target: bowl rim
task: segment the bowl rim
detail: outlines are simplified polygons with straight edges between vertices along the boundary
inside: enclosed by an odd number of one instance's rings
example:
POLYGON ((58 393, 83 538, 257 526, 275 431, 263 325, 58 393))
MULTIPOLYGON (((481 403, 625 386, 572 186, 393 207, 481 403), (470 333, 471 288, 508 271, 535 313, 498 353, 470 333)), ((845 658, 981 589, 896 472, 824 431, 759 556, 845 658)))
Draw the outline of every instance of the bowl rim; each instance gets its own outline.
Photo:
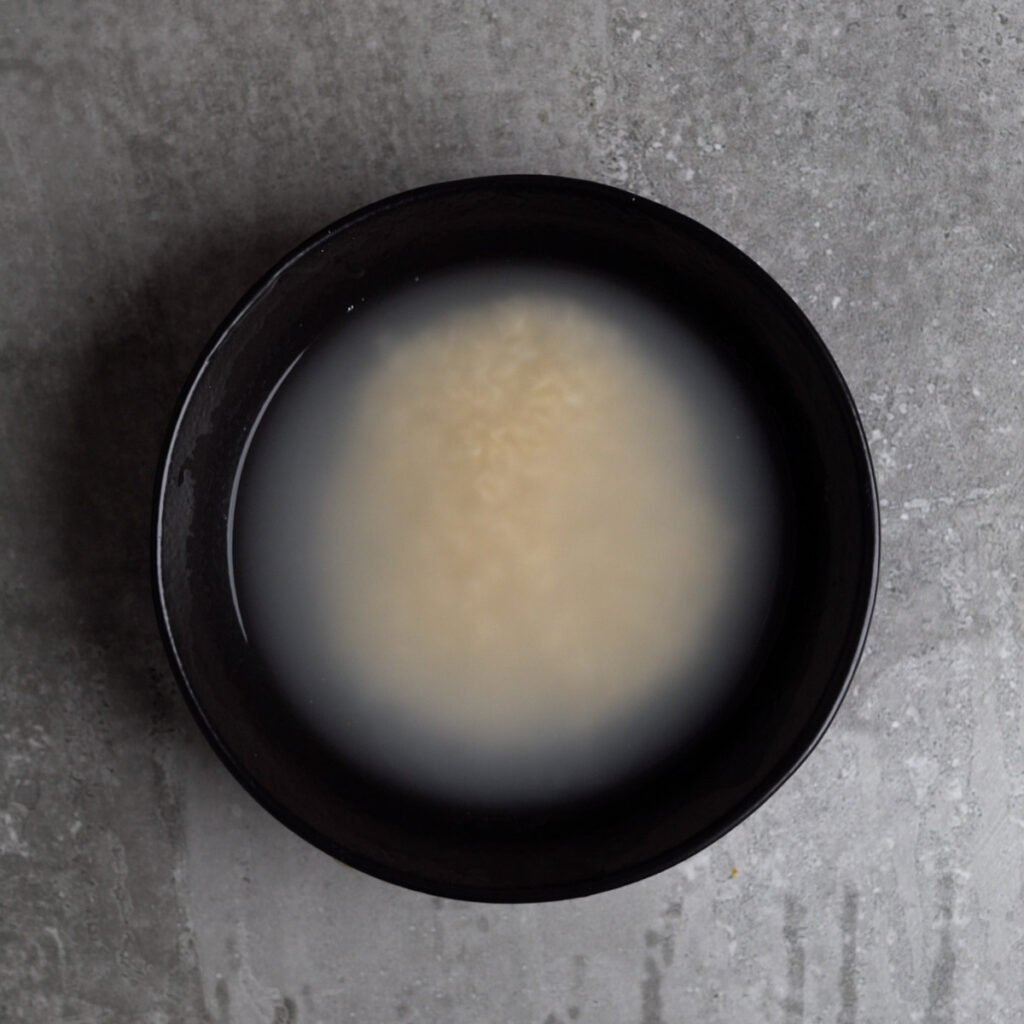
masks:
POLYGON ((876 478, 867 437, 849 385, 817 329, 785 289, 751 257, 717 233, 687 215, 616 186, 568 176, 540 174, 500 174, 443 180, 386 196, 342 216, 291 249, 255 281, 220 322, 195 359, 177 397, 159 455, 154 486, 150 535, 151 588, 160 636, 181 694, 206 740, 242 787, 284 826, 333 858, 383 881, 439 897, 466 901, 512 903, 547 902, 596 894, 648 878, 703 851, 752 815, 798 771, 826 734, 847 695, 862 658, 874 612, 881 561, 880 513, 876 478), (178 653, 166 600, 162 550, 163 519, 172 455, 194 395, 213 359, 230 339, 235 326, 262 300, 283 274, 337 234, 392 209, 427 198, 481 187, 526 192, 532 189, 561 189, 621 204, 636 204, 636 209, 688 233, 735 265, 740 273, 754 276, 771 301, 783 307, 837 386, 853 429, 851 439, 864 472, 857 486, 869 514, 864 521, 865 538, 860 560, 870 571, 861 581, 857 615, 851 615, 849 635, 856 633, 841 680, 818 719, 814 733, 791 762, 750 789, 720 821, 655 855, 616 869, 543 886, 459 885, 389 867, 349 848, 319 831, 279 801, 239 763, 206 713, 178 653))

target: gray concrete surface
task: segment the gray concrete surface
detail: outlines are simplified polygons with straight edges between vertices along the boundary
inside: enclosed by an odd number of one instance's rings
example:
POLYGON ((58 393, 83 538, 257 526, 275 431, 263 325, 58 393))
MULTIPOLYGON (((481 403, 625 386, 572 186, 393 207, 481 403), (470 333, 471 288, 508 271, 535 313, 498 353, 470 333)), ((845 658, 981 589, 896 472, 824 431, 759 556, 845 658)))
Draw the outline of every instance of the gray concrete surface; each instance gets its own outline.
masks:
POLYGON ((0 3, 0 675, 0 1021, 91 1024, 398 1022, 573 1024, 1008 1022, 1024 1021, 1024 610, 1020 577, 1024 547, 1024 229, 1024 12, 1018 3, 649 1, 630 6, 579 2, 241 0, 157 2, 0 3), (253 804, 205 749, 172 685, 153 626, 148 597, 147 541, 151 472, 174 392, 202 342, 254 274, 316 227, 363 202, 408 186, 461 175, 524 170, 575 174, 626 186, 688 212, 742 246, 792 292, 825 334, 860 403, 875 456, 883 504, 884 562, 876 624, 857 683, 827 739, 790 784, 753 818, 699 857, 644 883, 575 903, 506 908, 445 902, 399 890, 337 865, 296 839, 253 804))

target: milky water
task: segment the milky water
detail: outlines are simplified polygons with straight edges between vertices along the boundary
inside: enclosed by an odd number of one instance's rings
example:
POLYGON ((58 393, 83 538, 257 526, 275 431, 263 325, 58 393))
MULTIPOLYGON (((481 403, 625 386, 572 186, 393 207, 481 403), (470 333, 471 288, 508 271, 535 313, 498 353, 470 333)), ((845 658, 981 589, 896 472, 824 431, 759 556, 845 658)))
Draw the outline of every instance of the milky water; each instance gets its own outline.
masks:
POLYGON ((321 736, 385 779, 437 795, 489 802, 554 799, 600 787, 652 760, 669 744, 700 728, 730 691, 730 681, 764 621, 777 552, 777 516, 768 469, 755 424, 730 377, 680 323, 643 298, 605 280, 554 268, 502 267, 420 281, 376 306, 359 307, 332 337, 302 355, 276 390, 249 441, 240 474, 232 525, 233 575, 239 615, 296 709, 321 736))

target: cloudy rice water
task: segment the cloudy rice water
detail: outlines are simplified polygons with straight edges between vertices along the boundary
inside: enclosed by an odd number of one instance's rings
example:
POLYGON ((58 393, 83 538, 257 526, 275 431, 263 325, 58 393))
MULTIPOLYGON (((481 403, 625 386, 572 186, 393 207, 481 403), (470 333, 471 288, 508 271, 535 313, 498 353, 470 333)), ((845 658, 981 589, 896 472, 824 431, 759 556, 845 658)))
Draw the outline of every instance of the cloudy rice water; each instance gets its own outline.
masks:
POLYGON ((639 296, 607 281, 552 268, 505 267, 420 282, 377 306, 359 309, 336 334, 305 354, 274 396, 253 435, 240 475, 233 527, 233 568, 240 616, 300 714, 323 736, 384 778, 440 796, 492 802, 561 798, 599 787, 655 758, 672 740, 698 728, 728 692, 728 678, 764 618, 775 555, 775 513, 767 467, 753 421, 731 379, 677 321, 639 296))

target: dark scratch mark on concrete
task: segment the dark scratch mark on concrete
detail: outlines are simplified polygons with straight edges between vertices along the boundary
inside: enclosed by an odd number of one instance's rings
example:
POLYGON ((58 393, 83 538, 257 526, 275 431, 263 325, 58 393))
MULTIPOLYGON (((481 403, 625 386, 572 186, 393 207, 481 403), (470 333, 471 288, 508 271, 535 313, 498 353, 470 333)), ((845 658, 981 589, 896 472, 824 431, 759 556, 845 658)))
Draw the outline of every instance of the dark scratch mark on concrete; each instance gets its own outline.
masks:
POLYGON ((940 876, 937 893, 939 937, 938 949, 929 984, 927 1010, 925 1019, 928 1024, 952 1024, 954 1017, 956 957, 953 947, 952 928, 955 896, 953 875, 948 872, 940 876))
POLYGON ((304 983, 301 989, 303 1004, 307 1013, 311 1015, 315 1014, 315 1004, 311 987, 308 983, 304 983))
POLYGON ((573 956, 572 979, 572 988, 573 992, 578 994, 583 992, 586 980, 587 966, 587 957, 583 954, 576 954, 573 956))
POLYGON ((295 1024, 298 1020, 298 1012, 296 1004, 290 997, 285 996, 281 1000, 274 1008, 274 1015, 273 1020, 274 1024, 295 1024))
POLYGON ((661 991, 662 973, 654 956, 648 955, 645 959, 645 975, 641 988, 641 1024, 665 1024, 663 1014, 663 1000, 661 991))
POLYGON ((224 978, 219 978, 216 983, 215 988, 215 997, 217 1004, 217 1010, 218 1024, 229 1024, 230 1020, 230 996, 227 984, 224 978))
POLYGON ((804 998, 806 963, 804 944, 805 907, 791 894, 785 897, 783 935, 787 958, 787 994, 783 1005, 786 1024, 800 1024, 804 1019, 804 998))
POLYGON ((844 890, 844 898, 841 922, 841 932, 842 944, 839 983, 840 1008, 836 1024, 856 1024, 858 995, 857 988, 857 939, 859 908, 859 895, 857 889, 851 885, 847 885, 844 890))

